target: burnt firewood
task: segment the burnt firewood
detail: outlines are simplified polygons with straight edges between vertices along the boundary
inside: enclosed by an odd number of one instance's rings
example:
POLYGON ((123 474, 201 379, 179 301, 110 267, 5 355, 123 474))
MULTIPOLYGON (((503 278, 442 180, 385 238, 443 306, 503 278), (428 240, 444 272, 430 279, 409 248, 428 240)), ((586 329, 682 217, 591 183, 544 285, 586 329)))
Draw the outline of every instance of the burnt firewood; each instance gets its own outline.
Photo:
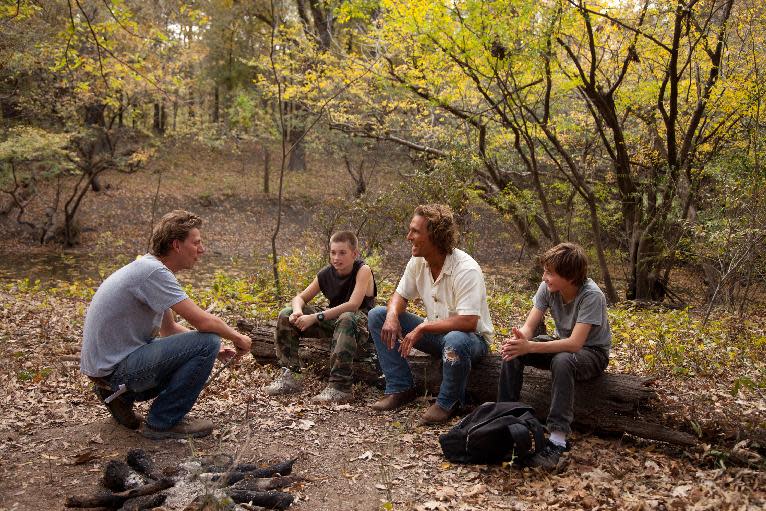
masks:
POLYGON ((230 490, 229 495, 235 503, 251 503, 265 508, 281 510, 287 509, 294 502, 294 496, 288 493, 273 491, 262 492, 242 490, 230 490))
POLYGON ((100 493, 93 496, 73 496, 66 499, 65 507, 82 508, 107 507, 118 508, 124 504, 127 500, 142 496, 154 494, 171 487, 174 485, 173 479, 164 478, 157 481, 122 492, 116 493, 100 493))
POLYGON ((259 491, 267 491, 287 487, 302 479, 296 476, 280 476, 268 478, 258 478, 252 477, 248 474, 241 480, 235 483, 232 488, 236 490, 259 491))
POLYGON ((102 480, 102 485, 113 492, 120 492, 134 488, 138 486, 138 482, 130 480, 131 469, 125 462, 118 460, 111 460, 106 464, 102 480))
POLYGON ((232 471, 219 476, 213 476, 212 481, 222 480, 225 486, 229 486, 243 479, 248 476, 255 478, 260 478, 271 477, 277 475, 288 475, 292 472, 292 468, 297 458, 265 467, 259 467, 254 464, 237 464, 232 471))
POLYGON ((163 504, 167 498, 167 495, 160 493, 138 497, 126 500, 119 511, 139 511, 148 509, 152 509, 163 504))
POLYGON ((147 453, 142 449, 137 448, 129 450, 126 458, 127 464, 137 472, 150 478, 150 479, 157 480, 162 478, 162 475, 156 468, 153 461, 147 453))

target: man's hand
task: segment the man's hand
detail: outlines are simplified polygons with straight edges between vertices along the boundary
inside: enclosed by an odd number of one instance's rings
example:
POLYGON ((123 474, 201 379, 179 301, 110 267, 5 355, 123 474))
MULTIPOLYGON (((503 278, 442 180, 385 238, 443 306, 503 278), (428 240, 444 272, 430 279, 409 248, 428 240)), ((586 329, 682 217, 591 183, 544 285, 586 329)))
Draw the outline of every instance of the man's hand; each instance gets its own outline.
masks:
POLYGON ((236 350, 227 347, 221 346, 220 350, 217 356, 218 360, 227 365, 231 360, 237 356, 236 350))
POLYGON ((306 330, 313 325, 318 323, 318 320, 315 314, 303 315, 299 316, 293 324, 302 331, 306 330))
POLYGON ((513 336, 504 341, 501 346, 501 355, 502 359, 507 361, 526 354, 530 352, 530 345, 531 341, 524 335, 522 331, 515 327, 512 330, 513 336))
POLYGON ((297 319, 303 316, 303 312, 300 310, 295 310, 295 311, 291 313, 288 319, 291 324, 295 325, 297 319))
POLYGON ((393 348, 397 339, 401 337, 402 331, 398 316, 394 315, 387 315, 381 330, 381 340, 385 343, 389 350, 393 348))
POLYGON ((235 342, 236 354, 237 357, 240 358, 249 352, 250 352, 252 342, 250 337, 245 335, 240 334, 239 339, 235 342))
POLYGON ((407 358, 409 355, 413 346, 422 338, 423 334, 421 328, 420 329, 421 324, 409 333, 401 340, 399 350, 400 353, 403 358, 407 358))

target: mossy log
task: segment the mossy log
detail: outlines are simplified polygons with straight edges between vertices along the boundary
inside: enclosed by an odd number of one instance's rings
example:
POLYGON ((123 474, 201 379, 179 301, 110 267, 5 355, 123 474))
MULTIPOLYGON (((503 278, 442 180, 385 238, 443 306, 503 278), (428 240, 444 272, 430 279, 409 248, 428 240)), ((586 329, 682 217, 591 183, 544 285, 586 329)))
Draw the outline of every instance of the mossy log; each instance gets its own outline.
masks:
MULTIPOLYGON (((655 391, 650 387, 651 379, 628 374, 607 373, 590 381, 577 383, 574 408, 575 416, 573 427, 609 435, 626 433, 642 438, 661 441, 679 445, 696 445, 699 440, 693 435, 670 428, 660 423, 662 413, 655 391)), ((491 353, 473 366, 468 384, 469 397, 476 404, 495 400, 501 364, 500 356, 491 353)), ((527 367, 521 399, 535 408, 543 420, 550 406, 550 372, 527 367)), ((252 355, 260 364, 278 364, 274 350, 274 324, 255 325, 242 319, 237 325, 240 331, 247 333, 252 339, 252 355)), ((441 380, 441 359, 423 354, 409 357, 417 386, 427 389, 433 395, 438 393, 441 380)), ((303 339, 299 353, 302 363, 316 365, 318 361, 329 361, 329 344, 326 340, 303 339)), ((355 379, 379 386, 382 380, 376 364, 366 356, 354 363, 355 379)), ((322 373, 327 371, 326 364, 316 368, 322 373)))

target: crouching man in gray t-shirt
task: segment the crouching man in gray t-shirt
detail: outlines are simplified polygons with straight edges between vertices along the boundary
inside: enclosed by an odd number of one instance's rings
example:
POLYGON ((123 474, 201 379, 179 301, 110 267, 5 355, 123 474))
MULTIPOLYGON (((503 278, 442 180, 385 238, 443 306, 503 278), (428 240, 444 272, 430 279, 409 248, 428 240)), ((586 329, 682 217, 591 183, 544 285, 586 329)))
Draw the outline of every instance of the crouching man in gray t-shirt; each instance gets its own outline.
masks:
POLYGON ((175 276, 178 271, 192 268, 204 252, 200 231, 201 219, 192 213, 176 210, 165 215, 154 229, 151 240, 151 252, 116 271, 103 282, 95 294, 86 314, 81 359, 81 371, 95 381, 97 394, 118 423, 137 430, 142 420, 133 412, 133 402, 154 399, 141 434, 154 439, 206 436, 213 430, 213 423, 207 420, 186 418, 210 374, 216 357, 227 362, 250 351, 251 339, 235 331, 219 318, 201 309, 184 292, 175 276), (174 312, 182 317, 198 330, 189 330, 176 322, 174 312), (220 336, 233 341, 236 350, 221 347, 220 336), (104 401, 111 396, 110 403, 104 401))
POLYGON ((523 326, 512 330, 513 335, 501 344, 501 354, 503 359, 498 390, 498 401, 519 401, 523 378, 523 372, 526 365, 550 370, 552 374, 550 411, 547 419, 548 441, 542 450, 532 457, 529 464, 549 469, 556 468, 561 454, 568 449, 566 440, 573 417, 574 382, 593 378, 603 373, 608 364, 612 333, 608 321, 605 296, 596 284, 587 277, 587 259, 582 247, 572 243, 562 243, 545 252, 540 259, 543 270, 543 281, 534 297, 534 305, 523 326), (555 337, 543 336, 532 338, 548 309, 556 326, 555 337))

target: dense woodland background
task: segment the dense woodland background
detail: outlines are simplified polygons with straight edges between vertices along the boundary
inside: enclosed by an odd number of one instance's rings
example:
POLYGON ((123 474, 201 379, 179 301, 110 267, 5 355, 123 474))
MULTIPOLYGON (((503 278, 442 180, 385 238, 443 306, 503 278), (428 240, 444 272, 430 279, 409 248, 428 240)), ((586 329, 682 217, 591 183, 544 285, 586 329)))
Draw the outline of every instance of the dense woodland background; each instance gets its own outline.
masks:
MULTIPOLYGON (((196 300, 231 319, 270 320, 278 306, 309 281, 326 259, 324 245, 333 229, 352 228, 361 236, 363 255, 376 271, 383 301, 390 295, 407 255, 403 229, 416 203, 448 202, 459 215, 464 247, 480 261, 487 275, 493 319, 501 335, 522 320, 539 275, 533 256, 557 242, 573 239, 589 250, 592 275, 608 296, 615 343, 610 370, 654 378, 668 425, 698 437, 704 445, 695 455, 674 453, 695 467, 747 467, 732 480, 762 481, 766 434, 766 331, 762 322, 766 284, 766 121, 763 117, 766 5, 756 0, 617 1, 547 0, 252 0, 0 0, 0 228, 5 240, 0 252, 0 336, 3 346, 0 401, 14 407, 15 418, 0 430, 38 431, 32 412, 45 388, 65 387, 69 402, 92 398, 67 357, 76 357, 84 308, 103 277, 143 251, 153 222, 172 206, 195 210, 206 218, 205 234, 211 248, 190 292, 196 300), (60 359, 56 364, 35 347, 46 340, 60 359)), ((742 508, 765 500, 729 482, 724 488, 700 490, 713 509, 742 508), (746 496, 743 501, 714 501, 715 491, 746 496)), ((58 412, 45 408, 53 425, 67 423, 58 412)), ((654 489, 662 506, 679 497, 654 489)), ((269 378, 253 369, 258 386, 269 378)))

